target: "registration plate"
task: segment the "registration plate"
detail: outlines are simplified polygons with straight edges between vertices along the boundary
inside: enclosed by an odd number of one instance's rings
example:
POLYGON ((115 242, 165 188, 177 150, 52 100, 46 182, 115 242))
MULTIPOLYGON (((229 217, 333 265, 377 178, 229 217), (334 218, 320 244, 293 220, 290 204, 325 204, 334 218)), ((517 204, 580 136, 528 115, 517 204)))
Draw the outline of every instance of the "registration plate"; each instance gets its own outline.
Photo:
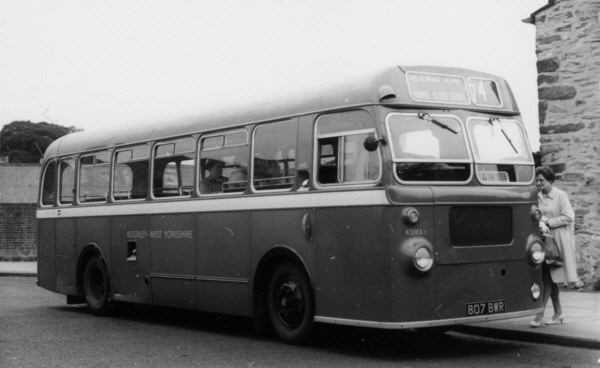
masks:
POLYGON ((475 316, 502 313, 506 312, 506 305, 505 301, 501 300, 493 301, 470 303, 466 303, 466 316, 475 316))

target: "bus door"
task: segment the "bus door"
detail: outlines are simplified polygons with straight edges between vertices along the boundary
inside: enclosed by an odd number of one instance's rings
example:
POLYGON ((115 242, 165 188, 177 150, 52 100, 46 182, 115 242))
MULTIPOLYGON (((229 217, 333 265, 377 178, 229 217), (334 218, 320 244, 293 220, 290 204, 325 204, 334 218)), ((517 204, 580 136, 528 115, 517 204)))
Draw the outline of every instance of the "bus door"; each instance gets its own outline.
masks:
POLYGON ((321 205, 316 208, 316 229, 318 278, 316 315, 365 320, 376 320, 386 313, 388 302, 387 293, 389 261, 387 243, 387 231, 385 223, 386 203, 384 190, 378 186, 381 176, 381 161, 380 150, 368 151, 362 146, 368 136, 376 137, 374 119, 365 109, 319 116, 316 123, 315 162, 315 184, 319 191, 324 194, 321 205))

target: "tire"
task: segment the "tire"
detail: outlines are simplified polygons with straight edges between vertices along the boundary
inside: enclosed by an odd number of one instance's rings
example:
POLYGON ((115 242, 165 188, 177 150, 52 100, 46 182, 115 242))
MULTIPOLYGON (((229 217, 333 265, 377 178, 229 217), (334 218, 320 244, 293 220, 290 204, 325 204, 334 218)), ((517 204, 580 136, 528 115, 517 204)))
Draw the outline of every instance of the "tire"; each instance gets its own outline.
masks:
POLYGON ((83 275, 83 291, 86 302, 90 311, 94 314, 99 315, 106 315, 112 306, 110 295, 110 285, 108 272, 105 264, 101 258, 97 256, 93 256, 86 264, 83 275))
POLYGON ((306 342, 311 336, 314 324, 314 313, 313 300, 310 282, 305 272, 296 265, 290 262, 284 262, 276 267, 270 278, 268 285, 267 304, 269 319, 272 327, 276 334, 283 340, 289 343, 300 344, 306 342))

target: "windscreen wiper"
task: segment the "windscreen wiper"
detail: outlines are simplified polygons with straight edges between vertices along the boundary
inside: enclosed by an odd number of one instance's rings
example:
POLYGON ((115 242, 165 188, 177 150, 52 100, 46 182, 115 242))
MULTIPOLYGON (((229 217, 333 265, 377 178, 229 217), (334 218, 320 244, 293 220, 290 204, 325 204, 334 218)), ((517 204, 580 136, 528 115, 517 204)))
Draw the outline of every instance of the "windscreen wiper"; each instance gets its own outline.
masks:
POLYGON ((494 121, 497 121, 501 131, 506 139, 513 149, 516 154, 518 154, 518 151, 513 144, 511 140, 508 136, 504 130, 500 121, 498 118, 490 118, 488 121, 490 125, 494 126, 494 121))
POLYGON ((447 125, 433 118, 430 114, 426 113, 420 113, 416 115, 418 116, 418 118, 432 123, 455 134, 458 134, 458 132, 447 125))

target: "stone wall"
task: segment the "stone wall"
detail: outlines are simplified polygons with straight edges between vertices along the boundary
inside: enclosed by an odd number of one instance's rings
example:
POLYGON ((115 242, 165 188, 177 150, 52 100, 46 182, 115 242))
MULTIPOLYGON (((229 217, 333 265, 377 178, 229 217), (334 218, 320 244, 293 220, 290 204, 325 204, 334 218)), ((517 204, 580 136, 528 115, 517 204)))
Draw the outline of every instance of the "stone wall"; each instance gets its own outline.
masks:
POLYGON ((37 230, 36 207, 39 177, 40 173, 40 165, 22 164, 0 164, 0 260, 37 260, 37 230))
POLYGON ((578 273, 586 286, 600 289, 600 105, 600 26, 599 22, 600 0, 554 0, 525 20, 536 25, 536 48, 537 58, 541 156, 542 164, 553 167, 558 176, 555 185, 568 193, 576 214, 575 228, 577 243, 578 273))

